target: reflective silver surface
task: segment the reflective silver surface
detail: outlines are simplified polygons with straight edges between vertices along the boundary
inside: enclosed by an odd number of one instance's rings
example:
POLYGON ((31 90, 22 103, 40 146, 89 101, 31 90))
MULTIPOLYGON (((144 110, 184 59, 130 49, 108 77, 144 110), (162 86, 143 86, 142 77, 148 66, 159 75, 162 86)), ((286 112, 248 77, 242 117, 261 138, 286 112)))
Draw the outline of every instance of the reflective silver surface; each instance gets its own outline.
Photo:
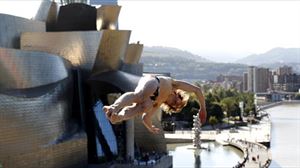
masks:
POLYGON ((124 58, 124 62, 128 64, 138 64, 142 54, 143 48, 143 44, 139 44, 139 43, 136 44, 132 43, 134 44, 129 44, 127 49, 126 54, 124 58))
POLYGON ((114 70, 119 70, 121 61, 124 57, 125 56, 129 40, 131 31, 127 30, 102 30, 101 32, 103 33, 100 44, 99 49, 92 72, 92 74, 98 74, 102 72, 114 70))
POLYGON ((4 156, 8 156, 20 153, 29 152, 37 149, 42 145, 48 145, 55 142, 67 129, 67 122, 70 117, 70 102, 66 99, 71 95, 70 90, 67 85, 70 85, 69 81, 65 80, 57 84, 54 89, 49 89, 47 93, 38 97, 30 98, 26 98, 16 97, 12 95, 8 95, 0 94, 0 144, 1 151, 0 154, 0 159, 4 156))
POLYGON ((126 30, 119 31, 117 30, 104 30, 99 32, 97 31, 68 32, 48 32, 44 33, 38 32, 26 32, 21 35, 21 48, 25 50, 40 51, 48 52, 59 55, 63 57, 71 62, 73 66, 78 67, 84 70, 90 71, 94 74, 110 70, 118 70, 120 67, 121 59, 124 58, 129 40, 130 35, 130 31, 126 30))
POLYGON ((55 24, 56 24, 59 7, 57 3, 52 1, 47 1, 43 0, 41 3, 37 13, 36 14, 34 18, 34 20, 43 21, 41 22, 46 22, 46 27, 47 31, 51 31, 55 30, 55 24))
POLYGON ((23 89, 37 87, 41 86, 46 85, 60 81, 68 77, 68 71, 71 67, 70 63, 58 56, 51 54, 39 52, 25 51, 13 49, 0 48, 0 90, 15 89, 23 89))
POLYGON ((84 163, 87 159, 83 157, 86 156, 86 137, 79 138, 73 145, 68 145, 71 141, 64 143, 64 140, 69 139, 77 132, 78 128, 77 123, 73 122, 71 105, 73 93, 73 81, 70 69, 72 65, 62 58, 58 56, 46 53, 0 48, 0 72, 1 76, 0 81, 1 82, 0 89, 0 162, 7 167, 42 167, 41 160, 47 168, 51 163, 57 165, 53 167, 61 167, 56 164, 64 165, 81 162, 84 163), (76 157, 73 152, 80 149, 83 152, 77 151, 82 158, 74 161, 70 161, 69 155, 72 156, 71 160, 76 157), (42 159, 39 155, 44 155, 42 159))
POLYGON ((0 158, 1 163, 4 168, 85 168, 88 166, 87 159, 87 141, 86 136, 81 134, 77 135, 67 141, 62 142, 58 144, 54 144, 45 146, 42 146, 38 149, 29 152, 16 154, 16 155, 4 157, 5 158, 0 158))
POLYGON ((71 62, 73 66, 78 67, 85 70, 91 71, 94 65, 94 64, 102 36, 102 32, 94 31, 79 31, 77 32, 47 32, 43 33, 37 32, 26 32, 21 35, 21 49, 35 51, 42 51, 59 55, 63 57, 71 62))
POLYGON ((19 17, 0 13, 0 47, 9 48, 14 48, 19 49, 20 47, 20 36, 22 32, 44 32, 46 31, 45 24, 44 22, 36 21, 23 18, 19 17))
POLYGON ((116 30, 117 28, 118 18, 121 8, 121 6, 115 5, 102 5, 101 7, 97 9, 97 30, 108 29, 112 30, 116 30))

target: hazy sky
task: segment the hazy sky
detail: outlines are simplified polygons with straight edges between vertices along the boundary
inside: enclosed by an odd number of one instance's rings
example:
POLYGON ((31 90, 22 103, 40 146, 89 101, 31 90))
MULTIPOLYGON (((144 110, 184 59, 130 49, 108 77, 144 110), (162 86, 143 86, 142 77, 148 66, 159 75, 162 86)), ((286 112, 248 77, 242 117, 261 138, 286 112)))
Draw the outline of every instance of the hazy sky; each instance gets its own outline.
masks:
POLYGON ((172 1, 168 0, 162 1, 132 1, 119 1, 122 7, 119 19, 121 29, 132 29, 131 40, 135 41, 139 40, 143 43, 151 46, 156 45, 169 46, 187 50, 215 61, 229 61, 255 53, 263 53, 275 47, 300 47, 300 1, 200 1, 172 1))
MULTIPOLYGON (((215 61, 222 61, 227 62, 256 53, 263 53, 275 47, 283 47, 287 48, 294 47, 300 47, 300 1, 273 1, 269 0, 261 1, 229 1, 223 0, 219 1, 189 0, 179 0, 175 1, 169 0, 154 0, 150 1, 142 0, 119 0, 119 3, 122 7, 119 19, 119 28, 132 30, 131 37, 131 42, 139 41, 147 46, 163 46, 174 47, 189 51, 215 61)), ((0 0, 0 13, 8 13, 29 18, 33 17, 37 9, 39 2, 38 0, 30 1, 29 0, 23 1, 12 0, 8 1, 0 0), (14 5, 16 3, 20 4, 18 6, 14 5)))

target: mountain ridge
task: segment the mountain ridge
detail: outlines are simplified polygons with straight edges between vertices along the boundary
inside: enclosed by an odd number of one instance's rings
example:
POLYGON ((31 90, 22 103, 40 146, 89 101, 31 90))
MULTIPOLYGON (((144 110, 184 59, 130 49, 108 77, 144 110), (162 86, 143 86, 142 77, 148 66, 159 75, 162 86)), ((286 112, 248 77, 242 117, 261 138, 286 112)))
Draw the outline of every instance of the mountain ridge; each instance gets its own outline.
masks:
POLYGON ((144 71, 148 72, 161 73, 170 72, 173 78, 182 79, 190 81, 205 80, 215 80, 217 76, 221 74, 226 75, 240 75, 245 72, 247 67, 246 65, 230 63, 216 63, 197 55, 190 53, 191 52, 181 50, 176 48, 164 47, 145 47, 140 62, 144 64, 144 71))
POLYGON ((143 50, 142 58, 143 57, 153 56, 168 57, 185 57, 188 59, 193 59, 202 62, 214 62, 203 57, 196 54, 194 54, 188 51, 179 49, 177 48, 172 47, 156 46, 145 46, 143 50))
POLYGON ((300 55, 298 55, 298 50, 289 52, 283 48, 275 48, 267 52, 266 53, 275 57, 274 59, 268 57, 270 56, 265 56, 268 61, 263 61, 252 64, 250 60, 262 60, 259 57, 260 54, 255 54, 258 58, 252 58, 247 61, 243 61, 232 63, 219 63, 211 61, 205 58, 192 53, 188 51, 181 50, 177 48, 165 47, 157 46, 153 47, 149 47, 145 46, 140 62, 144 64, 144 71, 149 72, 162 73, 169 72, 174 77, 178 79, 186 79, 191 81, 204 80, 215 80, 218 75, 235 75, 242 76, 244 72, 247 72, 247 67, 250 65, 259 66, 272 69, 272 70, 284 65, 292 66, 294 72, 298 73, 300 72, 300 55), (287 58, 286 59, 282 59, 280 55, 289 55, 285 53, 292 53, 293 57, 288 61, 284 62, 287 58), (278 63, 270 61, 270 60, 284 60, 278 63), (299 59, 299 63, 298 64, 297 59, 299 59), (276 57, 273 55, 277 55, 276 57), (280 54, 273 54, 278 53, 280 54))
POLYGON ((288 48, 276 47, 278 48, 274 48, 264 53, 258 54, 253 54, 243 58, 236 61, 234 62, 239 63, 243 63, 249 65, 255 65, 257 66, 265 64, 276 63, 300 63, 300 48, 288 48))

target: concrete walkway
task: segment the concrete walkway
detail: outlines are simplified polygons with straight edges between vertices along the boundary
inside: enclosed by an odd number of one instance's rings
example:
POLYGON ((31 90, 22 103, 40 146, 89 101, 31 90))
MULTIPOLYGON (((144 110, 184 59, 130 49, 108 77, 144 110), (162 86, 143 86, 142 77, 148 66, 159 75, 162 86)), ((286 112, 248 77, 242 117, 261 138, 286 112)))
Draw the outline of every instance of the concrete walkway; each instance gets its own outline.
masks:
POLYGON ((271 162, 271 154, 269 150, 265 146, 258 143, 248 142, 247 141, 231 139, 228 143, 230 145, 238 148, 243 151, 244 155, 244 156, 243 160, 236 165, 235 168, 239 168, 243 167, 248 168, 268 168, 271 162))

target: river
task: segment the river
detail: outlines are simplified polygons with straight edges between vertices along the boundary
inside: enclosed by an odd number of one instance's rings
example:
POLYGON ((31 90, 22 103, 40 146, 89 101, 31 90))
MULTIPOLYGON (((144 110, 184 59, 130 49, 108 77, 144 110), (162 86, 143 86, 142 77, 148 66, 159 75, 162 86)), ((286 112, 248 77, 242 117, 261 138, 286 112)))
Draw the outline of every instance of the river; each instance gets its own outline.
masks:
POLYGON ((272 156, 271 168, 276 168, 280 167, 285 168, 300 168, 300 103, 298 104, 292 104, 282 105, 265 110, 271 115, 272 125, 271 138, 271 148, 270 148, 272 156))

